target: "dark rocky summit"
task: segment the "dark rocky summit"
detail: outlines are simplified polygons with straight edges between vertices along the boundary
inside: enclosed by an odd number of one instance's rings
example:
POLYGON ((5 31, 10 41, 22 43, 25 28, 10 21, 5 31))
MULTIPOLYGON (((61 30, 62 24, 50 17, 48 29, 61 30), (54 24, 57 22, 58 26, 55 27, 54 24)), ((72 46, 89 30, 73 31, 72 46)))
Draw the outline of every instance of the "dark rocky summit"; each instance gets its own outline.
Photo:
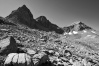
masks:
POLYGON ((36 19, 38 27, 40 26, 42 27, 38 28, 46 31, 55 31, 57 33, 63 34, 61 33, 65 32, 61 29, 63 28, 58 27, 57 25, 53 24, 44 16, 41 16, 37 18, 36 19))
POLYGON ((62 34, 63 32, 63 30, 59 27, 57 25, 53 24, 48 20, 47 19, 45 16, 41 16, 36 19, 37 20, 34 19, 32 14, 28 8, 27 9, 26 5, 22 5, 24 6, 20 7, 16 10, 12 11, 12 13, 8 16, 5 18, 7 19, 15 23, 15 24, 19 24, 20 22, 21 25, 25 25, 31 28, 36 29, 47 31, 56 31, 54 32, 58 33, 62 34))
POLYGON ((31 28, 35 28, 35 19, 34 21, 33 16, 29 9, 25 6, 27 5, 22 5, 24 6, 20 7, 16 10, 12 11, 12 12, 8 17, 7 15, 6 19, 13 21, 16 25, 17 23, 25 25, 31 28))

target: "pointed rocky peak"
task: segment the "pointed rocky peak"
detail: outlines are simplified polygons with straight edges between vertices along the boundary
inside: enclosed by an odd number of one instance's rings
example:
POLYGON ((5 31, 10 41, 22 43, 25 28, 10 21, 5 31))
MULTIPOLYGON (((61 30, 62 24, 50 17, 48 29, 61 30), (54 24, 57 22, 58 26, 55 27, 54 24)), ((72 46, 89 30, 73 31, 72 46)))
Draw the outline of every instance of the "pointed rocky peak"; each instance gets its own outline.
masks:
POLYGON ((77 21, 75 22, 71 25, 76 24, 84 24, 84 23, 80 21, 77 21))
POLYGON ((48 27, 55 25, 53 24, 44 16, 38 16, 40 17, 36 18, 36 20, 38 23, 39 24, 43 26, 44 27, 50 28, 48 27))
MULTIPOLYGON (((63 29, 62 29, 55 24, 51 23, 45 16, 40 16, 34 20, 36 20, 37 21, 37 25, 42 26, 42 28, 43 30, 48 31, 55 31, 57 33, 61 33, 62 34, 63 33, 63 29)), ((40 30, 41 28, 41 27, 39 28, 40 30)))
POLYGON ((26 13, 30 14, 28 15, 31 16, 33 19, 33 16, 29 9, 28 9, 26 5, 24 5, 20 7, 16 10, 18 11, 26 13))
POLYGON ((34 28, 35 22, 35 21, 31 12, 27 7, 28 6, 24 5, 20 7, 19 8, 13 11, 12 12, 9 16, 6 17, 6 19, 7 19, 15 23, 15 24, 24 25, 25 25, 31 28, 34 28))
POLYGON ((40 21, 44 22, 48 21, 46 17, 44 16, 38 16, 40 17, 36 18, 36 21, 40 21))
POLYGON ((80 21, 74 25, 74 28, 78 30, 78 31, 87 30, 93 29, 82 22, 80 21))
POLYGON ((26 5, 24 5, 20 8, 27 9, 28 9, 26 5))
MULTIPOLYGON (((78 26, 76 25, 81 26, 85 26, 85 24, 83 22, 79 21, 75 22, 68 26, 78 26)), ((86 26, 87 26, 88 25, 86 25, 86 26)))
POLYGON ((23 16, 27 16, 31 18, 33 18, 33 16, 29 9, 28 9, 26 5, 24 5, 20 7, 16 10, 12 11, 12 13, 8 16, 6 17, 8 18, 12 17, 16 15, 20 15, 20 17, 23 16))
POLYGON ((20 7, 19 6, 18 10, 22 9, 27 10, 29 10, 26 5, 24 5, 20 7))

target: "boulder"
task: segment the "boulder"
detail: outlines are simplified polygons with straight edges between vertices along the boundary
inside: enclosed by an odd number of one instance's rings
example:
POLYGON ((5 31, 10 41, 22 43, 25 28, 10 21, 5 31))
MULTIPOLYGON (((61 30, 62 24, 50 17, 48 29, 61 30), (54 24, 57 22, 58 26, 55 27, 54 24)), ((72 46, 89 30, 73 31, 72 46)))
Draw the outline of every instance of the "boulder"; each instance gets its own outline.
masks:
POLYGON ((35 65, 36 66, 41 66, 43 64, 47 65, 45 64, 50 63, 49 60, 49 58, 47 54, 43 52, 41 52, 39 53, 34 55, 33 57, 33 61, 35 65))
POLYGON ((3 55, 11 53, 15 53, 17 50, 17 45, 15 39, 12 37, 8 37, 6 38, 1 40, 0 43, 0 55, 3 55))
POLYGON ((33 55, 37 52, 31 49, 28 48, 26 49, 28 54, 33 55))
POLYGON ((31 56, 27 55, 29 54, 23 53, 10 53, 5 60, 4 65, 5 66, 34 66, 34 63, 32 61, 31 56))

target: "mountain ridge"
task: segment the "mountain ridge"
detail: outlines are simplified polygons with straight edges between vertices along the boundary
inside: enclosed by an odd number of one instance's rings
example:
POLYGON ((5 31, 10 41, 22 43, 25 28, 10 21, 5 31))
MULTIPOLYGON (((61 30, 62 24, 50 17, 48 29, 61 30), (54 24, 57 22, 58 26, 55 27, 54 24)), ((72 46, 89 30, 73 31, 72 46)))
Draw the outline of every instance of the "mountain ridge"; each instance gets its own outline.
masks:
POLYGON ((77 22, 76 22, 70 25, 71 26, 63 27, 64 31, 68 32, 73 31, 77 31, 88 30, 93 29, 82 22, 80 21, 79 21, 77 22))
POLYGON ((27 5, 24 5, 20 7, 16 10, 12 11, 12 13, 5 18, 9 20, 10 20, 15 23, 19 23, 18 24, 20 23, 22 25, 23 24, 33 29, 37 29, 47 31, 55 31, 57 33, 62 34, 64 32, 63 29, 62 29, 55 24, 51 23, 45 16, 41 16, 35 19, 34 19, 32 14, 30 10, 25 6, 27 5), (38 21, 37 22, 37 20, 38 20, 38 21))
POLYGON ((49 32, 50 31, 55 31, 56 33, 63 34, 67 32, 67 33, 75 31, 91 30, 95 30, 94 29, 88 26, 82 22, 80 21, 74 23, 68 26, 62 28, 58 26, 55 24, 54 24, 48 20, 45 16, 40 16, 35 19, 34 19, 32 14, 30 10, 31 9, 27 9, 29 8, 25 5, 22 6, 15 10, 11 12, 11 14, 6 17, 6 19, 14 23, 15 24, 22 25, 23 27, 23 25, 33 29, 36 29, 45 31, 49 32))

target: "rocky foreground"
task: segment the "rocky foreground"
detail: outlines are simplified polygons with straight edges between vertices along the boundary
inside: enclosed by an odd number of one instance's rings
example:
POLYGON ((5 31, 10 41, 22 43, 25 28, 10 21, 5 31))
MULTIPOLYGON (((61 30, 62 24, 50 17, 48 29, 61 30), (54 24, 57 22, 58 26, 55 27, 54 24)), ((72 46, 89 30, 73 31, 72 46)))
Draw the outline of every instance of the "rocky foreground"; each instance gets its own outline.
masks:
MULTIPOLYGON (((34 65, 32 66, 98 66, 98 64, 99 66, 98 61, 94 60, 89 57, 86 57, 75 54, 70 50, 67 48, 66 50, 66 47, 70 47, 68 46, 65 47, 65 49, 59 48, 60 50, 53 49, 41 47, 44 49, 40 49, 38 48, 39 50, 34 49, 34 50, 30 48, 19 46, 21 45, 17 45, 16 40, 12 37, 6 37, 8 38, 3 38, 5 39, 1 40, 0 45, 1 50, 0 51, 0 56, 1 54, 0 61, 1 59, 0 64, 1 64, 0 66, 6 65, 5 64, 5 60, 8 54, 13 53, 19 53, 17 54, 25 53, 29 55, 30 55, 34 65)), ((19 63, 17 62, 21 60, 24 61, 25 61, 23 57, 23 60, 19 58, 15 58, 19 60, 15 63, 19 63)), ((13 62, 14 57, 13 59, 8 59, 11 60, 13 62)), ((24 66, 24 63, 20 63, 23 64, 24 66)))

